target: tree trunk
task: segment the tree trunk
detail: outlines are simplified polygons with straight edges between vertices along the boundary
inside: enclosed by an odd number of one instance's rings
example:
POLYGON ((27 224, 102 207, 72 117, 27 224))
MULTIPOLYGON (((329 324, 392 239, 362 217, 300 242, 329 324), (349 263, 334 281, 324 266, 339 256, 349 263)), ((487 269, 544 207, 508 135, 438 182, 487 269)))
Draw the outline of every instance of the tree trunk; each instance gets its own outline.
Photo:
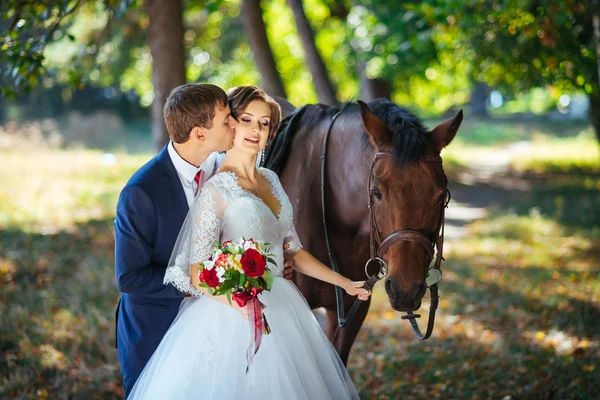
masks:
POLYGON ((287 97, 276 64, 273 54, 269 45, 266 29, 260 4, 260 0, 244 0, 242 4, 241 11, 243 21, 246 33, 248 36, 250 46, 254 54, 254 59, 262 77, 262 87, 265 92, 272 96, 287 97))
POLYGON ((146 0, 145 5, 149 20, 148 37, 152 59, 152 79, 154 90, 154 100, 152 106, 152 134, 156 148, 160 150, 169 140, 169 135, 163 117, 163 108, 166 100, 172 89, 185 83, 185 57, 183 43, 183 28, 182 5, 181 0, 146 0))
MULTIPOLYGON (((594 128, 596 137, 600 146, 600 94, 598 91, 600 88, 596 84, 596 92, 589 96, 590 105, 589 112, 590 119, 594 128)), ((593 16, 593 28, 596 44, 597 65, 598 71, 598 78, 597 82, 600 82, 600 16, 595 12, 593 16)))
POLYGON ((314 34, 303 9, 302 0, 287 0, 293 12, 299 36, 302 42, 305 54, 305 58, 312 75, 314 87, 318 97, 319 102, 330 105, 334 105, 338 103, 336 97, 335 92, 323 60, 319 53, 314 41, 314 34))
POLYGON ((364 62, 357 63, 357 68, 360 80, 360 92, 361 100, 368 102, 380 98, 390 99, 392 90, 389 82, 381 78, 371 79, 366 76, 366 63, 364 62))
POLYGON ((471 97, 469 102, 470 106, 471 115, 476 117, 483 118, 488 118, 489 116, 486 106, 486 102, 489 94, 489 86, 484 82, 476 82, 471 93, 471 97))
POLYGON ((596 44, 597 63, 598 75, 599 83, 600 81, 600 17, 598 14, 594 14, 593 17, 593 28, 596 44))
POLYGON ((590 105, 589 112, 589 117, 594 129, 597 140, 600 146, 600 94, 596 93, 589 96, 590 105))

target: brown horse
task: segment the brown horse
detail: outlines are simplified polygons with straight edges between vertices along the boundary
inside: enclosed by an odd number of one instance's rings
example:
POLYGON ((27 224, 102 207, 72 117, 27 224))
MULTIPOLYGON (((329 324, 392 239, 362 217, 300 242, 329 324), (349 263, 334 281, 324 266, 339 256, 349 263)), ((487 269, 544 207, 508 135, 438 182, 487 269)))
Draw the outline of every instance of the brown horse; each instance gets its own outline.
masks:
MULTIPOLYGON (((435 243, 443 214, 439 213, 447 198, 447 182, 441 163, 424 161, 429 156, 435 156, 453 140, 462 121, 462 112, 428 132, 415 114, 389 101, 381 99, 369 103, 347 104, 331 126, 333 117, 340 112, 340 108, 321 105, 309 105, 297 110, 285 120, 279 135, 267 152, 265 165, 277 172, 294 208, 294 222, 302 243, 307 250, 325 264, 330 265, 326 242, 321 204, 321 158, 324 138, 329 130, 325 176, 325 206, 330 242, 337 255, 341 273, 353 280, 365 280, 364 266, 370 255, 371 216, 368 205, 371 200, 378 235, 384 238, 401 229, 411 229, 435 243), (374 163, 375 154, 385 152, 391 156, 374 163), (371 187, 367 187, 373 163, 373 172, 371 187)), ((427 288, 425 280, 431 256, 416 240, 402 240, 391 245, 381 256, 388 263, 388 273, 384 286, 391 305, 396 311, 412 311, 418 309, 427 288)), ((294 280, 312 308, 324 307, 327 311, 326 333, 345 363, 356 336, 367 314, 370 302, 363 302, 348 328, 340 328, 337 323, 335 295, 333 286, 296 273, 294 280)), ((347 312, 355 299, 345 296, 344 303, 347 312)))

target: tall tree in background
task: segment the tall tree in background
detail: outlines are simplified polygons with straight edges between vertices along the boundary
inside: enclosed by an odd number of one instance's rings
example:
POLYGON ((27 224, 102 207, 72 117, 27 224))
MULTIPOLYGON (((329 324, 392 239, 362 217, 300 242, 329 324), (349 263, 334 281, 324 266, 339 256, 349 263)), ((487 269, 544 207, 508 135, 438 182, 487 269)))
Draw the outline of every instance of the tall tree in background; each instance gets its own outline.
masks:
POLYGON ((365 68, 363 63, 363 66, 358 67, 359 71, 360 83, 360 95, 362 100, 366 102, 371 101, 375 99, 382 98, 391 99, 392 89, 392 85, 386 79, 382 78, 376 78, 372 79, 367 76, 365 68))
MULTIPOLYGON (((366 2, 352 1, 352 5, 346 18, 349 29, 349 42, 357 61, 357 70, 361 85, 361 97, 365 100, 383 97, 390 98, 394 82, 406 82, 417 76, 424 76, 427 69, 437 58, 435 45, 432 39, 433 30, 415 9, 415 2, 407 1, 369 0, 369 6, 362 5, 366 2)), ((337 0, 336 4, 344 4, 343 0, 337 0)), ((402 90, 407 90, 403 85, 402 90)))
POLYGON ((486 105, 487 99, 489 96, 490 89, 486 82, 475 82, 472 89, 469 103, 470 107, 470 115, 481 118, 488 118, 489 116, 486 105))
MULTIPOLYGON (((366 102, 368 102, 378 98, 391 98, 392 86, 388 80, 382 77, 371 78, 367 75, 366 68, 367 62, 359 59, 362 57, 357 50, 353 48, 349 40, 345 44, 355 53, 354 57, 360 60, 354 64, 356 67, 356 73, 359 79, 360 85, 360 99, 366 102)), ((349 6, 344 0, 334 0, 329 3, 330 16, 338 19, 348 26, 349 6)), ((352 35, 347 35, 348 37, 352 35)))
POLYGON ((146 0, 145 6, 149 19, 148 36, 152 58, 152 80, 154 88, 154 99, 152 105, 152 133, 157 150, 162 147, 169 141, 169 135, 163 117, 163 109, 166 99, 173 88, 186 83, 185 70, 185 56, 183 44, 183 13, 181 0, 146 0))
POLYGON ((286 97, 286 93, 280 76, 277 70, 275 60, 269 44, 262 12, 261 4, 261 0, 243 0, 241 8, 242 19, 244 23, 245 31, 248 37, 250 46, 253 52, 255 61, 262 78, 262 87, 269 95, 274 96, 286 97))
POLYGON ((314 41, 314 34, 304 11, 302 0, 288 0, 288 3, 292 10, 300 39, 303 45, 307 65, 312 74, 314 87, 320 102, 326 104, 333 105, 338 103, 333 85, 329 77, 327 69, 314 41))

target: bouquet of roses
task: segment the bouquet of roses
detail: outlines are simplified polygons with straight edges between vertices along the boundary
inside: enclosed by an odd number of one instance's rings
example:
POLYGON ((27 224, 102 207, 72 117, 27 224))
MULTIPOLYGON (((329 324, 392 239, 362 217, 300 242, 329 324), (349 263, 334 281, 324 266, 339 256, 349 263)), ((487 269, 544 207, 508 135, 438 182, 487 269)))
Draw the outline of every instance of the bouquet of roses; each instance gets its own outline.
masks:
POLYGON ((277 265, 269 251, 271 244, 243 238, 236 242, 232 240, 221 243, 216 243, 213 254, 207 261, 201 262, 198 274, 200 286, 206 288, 211 295, 226 295, 231 305, 233 299, 241 307, 247 307, 252 339, 247 354, 249 366, 261 343, 262 334, 269 334, 271 331, 263 312, 265 305, 261 303, 257 296, 264 290, 270 291, 274 277, 267 264, 277 265))

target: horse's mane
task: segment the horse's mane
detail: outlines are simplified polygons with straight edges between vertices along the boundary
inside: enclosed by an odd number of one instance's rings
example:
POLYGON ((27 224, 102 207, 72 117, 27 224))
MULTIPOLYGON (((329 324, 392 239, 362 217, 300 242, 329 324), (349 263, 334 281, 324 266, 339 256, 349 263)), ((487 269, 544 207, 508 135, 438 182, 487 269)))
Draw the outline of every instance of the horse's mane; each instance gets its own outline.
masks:
MULTIPOLYGON (((426 130, 419 118, 407 109, 385 99, 378 99, 369 103, 370 110, 381 119, 393 134, 392 145, 392 153, 396 161, 401 165, 407 165, 416 163, 430 143, 426 130)), ((299 108, 292 114, 283 120, 275 139, 266 150, 265 159, 263 166, 278 173, 282 170, 289 156, 292 141, 295 135, 300 129, 315 129, 325 116, 330 120, 341 109, 337 107, 318 104, 316 105, 306 105, 299 108)), ((341 116, 359 113, 358 107, 353 103, 345 103, 342 107, 343 112, 341 116)), ((369 136, 365 131, 362 140, 366 149, 369 145, 369 136)))
POLYGON ((263 166, 278 173, 285 167, 291 148, 291 144, 296 134, 301 128, 310 130, 315 129, 325 116, 330 120, 339 109, 334 107, 318 104, 314 105, 306 105, 297 109, 294 113, 283 119, 277 135, 274 141, 267 147, 263 166))
MULTIPOLYGON (((416 163, 430 144, 430 140, 426 129, 419 118, 414 115, 409 109, 399 106, 392 102, 386 99, 377 99, 368 104, 369 108, 377 117, 383 121, 393 134, 392 143, 392 153, 396 161, 401 165, 410 165, 416 163)), ((364 132, 363 139, 363 143, 368 147, 369 139, 368 132, 364 132)))

